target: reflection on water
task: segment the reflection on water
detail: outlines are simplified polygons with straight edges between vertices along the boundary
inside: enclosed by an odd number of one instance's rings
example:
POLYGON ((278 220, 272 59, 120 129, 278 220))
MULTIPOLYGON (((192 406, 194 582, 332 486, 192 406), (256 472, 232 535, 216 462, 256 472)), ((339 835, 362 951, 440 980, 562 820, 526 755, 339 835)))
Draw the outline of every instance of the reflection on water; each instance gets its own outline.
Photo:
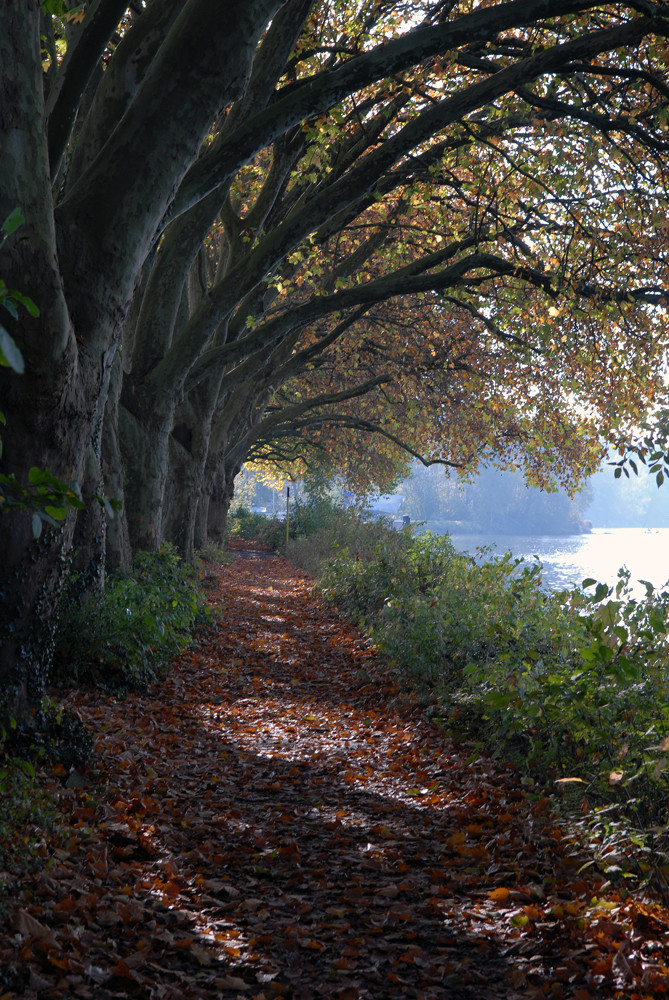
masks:
POLYGON ((451 538, 456 548, 474 555, 478 547, 494 545, 493 554, 502 555, 506 550, 531 562, 536 555, 544 566, 543 577, 544 587, 555 590, 580 585, 584 579, 591 578, 611 584, 616 582, 618 569, 625 565, 630 571, 635 596, 643 596, 645 588, 636 581, 648 580, 657 588, 663 588, 669 579, 669 528, 650 529, 630 528, 596 529, 589 534, 572 536, 541 536, 452 534, 451 538))

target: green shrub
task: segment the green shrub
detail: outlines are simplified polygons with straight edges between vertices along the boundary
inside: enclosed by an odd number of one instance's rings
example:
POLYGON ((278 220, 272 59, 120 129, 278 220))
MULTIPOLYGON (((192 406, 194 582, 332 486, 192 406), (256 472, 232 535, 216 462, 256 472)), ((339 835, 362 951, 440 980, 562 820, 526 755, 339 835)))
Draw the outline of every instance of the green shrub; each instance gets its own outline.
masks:
POLYGON ((207 618, 203 597, 189 569, 181 560, 173 547, 166 545, 157 553, 139 553, 134 561, 132 574, 109 576, 103 593, 89 598, 81 604, 75 604, 65 595, 62 605, 56 643, 54 678, 60 682, 92 682, 120 688, 141 688, 156 678, 159 671, 189 643, 195 627, 207 618))
POLYGON ((554 623, 544 620, 549 598, 539 589, 539 567, 523 567, 508 555, 479 564, 455 550, 448 538, 427 532, 414 540, 406 533, 387 532, 383 542, 362 561, 343 554, 325 568, 319 585, 324 595, 352 618, 364 622, 384 656, 402 671, 410 673, 416 680, 443 687, 462 682, 465 668, 472 662, 482 667, 501 656, 520 657, 548 647, 554 623))
POLYGON ((285 522, 275 518, 264 517, 263 522, 259 527, 257 535, 258 541, 264 546, 275 552, 282 552, 285 548, 285 522))
POLYGON ((656 795, 663 799, 668 791, 662 745, 669 726, 669 688, 667 635, 669 618, 669 595, 649 592, 645 601, 629 599, 628 574, 623 573, 615 590, 600 583, 591 595, 580 589, 553 595, 547 601, 542 621, 553 623, 548 644, 535 650, 526 649, 524 657, 500 657, 484 670, 479 664, 469 667, 468 678, 471 694, 496 730, 528 733, 528 759, 556 771, 570 770, 574 776, 583 776, 600 788, 605 784, 623 794, 633 786, 633 796, 652 776, 656 795))
POLYGON ((26 872, 43 869, 48 852, 46 846, 47 837, 53 838, 57 830, 59 813, 52 795, 45 787, 43 777, 31 761, 3 755, 3 746, 0 742, 0 835, 0 919, 5 917, 11 904, 16 906, 17 896, 25 879, 26 872))
POLYGON ((489 751, 514 760, 519 767, 543 781, 570 779, 581 803, 585 791, 596 812, 597 836, 620 838, 619 824, 629 830, 628 844, 647 843, 634 830, 654 829, 651 856, 666 869, 667 837, 656 832, 665 825, 669 800, 669 593, 656 593, 649 584, 645 600, 631 598, 628 572, 621 571, 616 588, 585 580, 582 588, 551 595, 541 589, 541 568, 507 556, 477 562, 456 552, 447 538, 426 534, 416 539, 389 531, 364 558, 345 547, 323 567, 318 586, 324 596, 367 630, 383 657, 435 704, 433 714, 489 751))
MULTIPOLYGON (((340 586, 336 582, 337 571, 335 557, 344 561, 348 559, 363 565, 376 558, 377 549, 384 548, 388 551, 397 547, 403 551, 410 543, 410 534, 391 532, 384 521, 366 521, 359 511, 345 508, 329 498, 315 497, 299 504, 291 516, 291 536, 286 553, 292 561, 317 577, 327 572, 326 567, 331 571, 328 586, 340 586)), ((362 614, 352 606, 350 612, 354 618, 359 618, 362 614)), ((336 601, 345 600, 346 583, 342 580, 344 589, 336 601)))
POLYGON ((242 506, 230 512, 228 516, 226 533, 228 537, 255 541, 273 551, 283 551, 285 544, 285 522, 277 518, 260 513, 255 513, 242 506))
POLYGON ((258 539, 268 519, 264 514, 251 512, 248 508, 241 506, 229 513, 227 521, 227 534, 231 537, 238 537, 244 539, 258 539))

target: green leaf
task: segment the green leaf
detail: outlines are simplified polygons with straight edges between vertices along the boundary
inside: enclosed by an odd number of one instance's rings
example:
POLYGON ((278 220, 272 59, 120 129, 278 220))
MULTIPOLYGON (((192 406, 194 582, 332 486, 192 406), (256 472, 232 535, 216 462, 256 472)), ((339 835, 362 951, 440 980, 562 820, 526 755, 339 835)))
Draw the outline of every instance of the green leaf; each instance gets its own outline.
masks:
POLYGON ((20 350, 13 339, 7 331, 0 324, 0 364, 4 367, 10 367, 19 374, 23 373, 25 369, 23 357, 20 350))
POLYGON ((10 293, 13 298, 25 307, 31 316, 37 317, 41 314, 39 308, 29 296, 12 289, 10 293))
POLYGON ((42 530, 42 522, 39 514, 35 513, 32 516, 32 527, 33 537, 36 539, 40 537, 42 530))
POLYGON ((58 16, 62 16, 67 13, 67 8, 62 0, 41 0, 41 5, 45 13, 58 16))
POLYGON ((29 482, 34 485, 41 484, 52 481, 51 473, 47 470, 36 467, 31 467, 28 474, 29 482))
POLYGON ((45 506, 45 512, 51 517, 57 521, 64 520, 67 514, 67 509, 63 507, 45 506))
POLYGON ((2 225, 3 231, 8 235, 18 228, 25 220, 20 208, 15 208, 5 220, 2 225))

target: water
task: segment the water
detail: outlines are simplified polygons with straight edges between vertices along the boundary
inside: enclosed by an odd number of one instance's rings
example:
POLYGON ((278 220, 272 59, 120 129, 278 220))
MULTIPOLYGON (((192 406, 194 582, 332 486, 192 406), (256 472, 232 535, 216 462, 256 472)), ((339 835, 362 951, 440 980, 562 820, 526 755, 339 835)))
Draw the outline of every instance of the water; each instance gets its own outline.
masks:
POLYGON ((657 588, 663 589, 669 578, 669 528, 650 529, 634 528, 599 528, 588 534, 571 536, 540 536, 452 534, 451 538, 457 549, 476 555, 476 547, 494 545, 493 554, 502 555, 506 550, 531 562, 536 555, 543 565, 543 585, 549 589, 556 590, 578 586, 588 577, 611 585, 615 584, 619 567, 625 566, 630 570, 634 596, 642 597, 646 589, 637 581, 648 580, 657 588))

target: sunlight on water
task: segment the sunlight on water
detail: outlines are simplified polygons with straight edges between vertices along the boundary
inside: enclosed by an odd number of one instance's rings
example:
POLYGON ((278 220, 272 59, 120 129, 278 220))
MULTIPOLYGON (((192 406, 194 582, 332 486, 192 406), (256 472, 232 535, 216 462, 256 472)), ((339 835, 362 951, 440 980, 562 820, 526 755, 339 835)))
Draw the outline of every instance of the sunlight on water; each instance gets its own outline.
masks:
POLYGON ((530 561, 537 556, 544 566, 543 579, 545 587, 555 590, 580 585, 585 578, 594 578, 610 585, 616 582, 618 569, 624 565, 630 570, 634 596, 643 596, 645 588, 636 581, 648 580, 657 588, 663 588, 669 579, 669 528, 652 529, 626 528, 606 529, 594 529, 591 534, 572 536, 466 535, 455 534, 451 536, 455 547, 474 555, 478 546, 495 545, 494 553, 501 555, 507 550, 530 561))

